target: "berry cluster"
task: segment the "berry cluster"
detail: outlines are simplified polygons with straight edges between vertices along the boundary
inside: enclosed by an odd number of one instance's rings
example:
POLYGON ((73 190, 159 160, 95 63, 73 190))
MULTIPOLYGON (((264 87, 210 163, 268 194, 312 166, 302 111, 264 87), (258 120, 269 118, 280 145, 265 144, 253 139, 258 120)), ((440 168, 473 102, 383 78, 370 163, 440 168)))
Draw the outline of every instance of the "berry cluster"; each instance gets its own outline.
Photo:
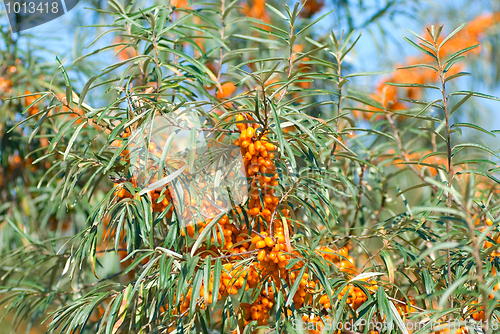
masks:
MULTIPOLYGON (((242 290, 247 291, 251 288, 254 296, 251 303, 242 303, 239 311, 243 328, 255 320, 260 327, 266 325, 275 301, 276 294, 281 290, 285 295, 294 284, 297 288, 293 296, 294 309, 298 310, 305 306, 317 305, 326 312, 332 309, 332 302, 327 295, 321 294, 317 289, 318 279, 313 277, 307 268, 299 277, 305 262, 295 260, 293 266, 289 266, 291 260, 300 257, 298 251, 294 250, 290 241, 293 232, 290 228, 291 219, 287 209, 279 209, 281 202, 277 194, 280 177, 274 161, 276 148, 250 114, 240 114, 235 118, 239 136, 233 143, 240 148, 243 159, 241 168, 248 180, 249 199, 246 205, 240 205, 218 219, 214 227, 213 220, 221 203, 205 197, 198 202, 200 208, 208 218, 198 219, 181 228, 180 235, 186 238, 192 238, 204 232, 207 227, 212 229, 205 243, 195 253, 204 260, 209 254, 218 254, 222 260, 222 272, 217 285, 212 272, 207 288, 205 282, 201 283, 199 297, 195 302, 199 307, 204 308, 230 295, 236 295, 242 290), (250 261, 237 262, 243 258, 250 261), (244 220, 247 224, 238 224, 244 220)), ((349 275, 356 275, 358 271, 354 264, 354 260, 349 254, 349 247, 333 248, 324 246, 316 249, 316 253, 334 266, 349 275)), ((339 294, 339 299, 348 294, 347 303, 354 312, 368 299, 366 291, 376 291, 377 281, 366 282, 367 290, 353 284, 347 284, 339 294)), ((153 211, 162 212, 172 201, 169 191, 156 191, 150 193, 153 200, 153 211)), ((193 301, 193 286, 181 296, 182 304, 170 312, 180 318, 187 313, 193 301)), ((116 184, 116 196, 120 199, 133 197, 122 185, 116 184)), ((397 307, 401 314, 408 314, 414 310, 404 302, 397 307)), ((197 203, 192 196, 185 189, 184 200, 192 204, 197 203)), ((310 321, 322 322, 320 316, 305 316, 310 321)), ((152 154, 157 154, 155 145, 150 144, 149 149, 152 154)), ((121 155, 128 160, 130 152, 124 151, 121 155)), ((130 179, 131 183, 136 186, 138 180, 130 179)), ((194 218, 184 212, 184 218, 194 218)), ((187 239, 187 251, 192 247, 187 239)), ((131 132, 126 132, 123 137, 127 138, 131 132)), ((169 331, 176 329, 173 324, 169 331)), ((166 312, 167 306, 161 308, 166 312)), ((215 260, 212 256, 212 265, 215 260)))
MULTIPOLYGON (((153 189, 150 193, 152 204, 152 208, 153 212, 163 212, 169 205, 173 201, 168 187, 153 189)), ((114 186, 117 190, 114 192, 119 201, 124 198, 131 198, 133 197, 124 187, 122 183, 115 183, 114 186)), ((161 156, 161 153, 154 142, 150 142, 148 146, 149 153, 161 156)), ((126 149, 119 155, 128 163, 130 163, 130 151, 126 149)), ((131 131, 128 127, 122 134, 121 138, 126 139, 131 135, 131 131)), ((137 178, 134 176, 129 180, 135 188, 138 186, 137 178)), ((121 140, 116 140, 110 145, 119 147, 123 144, 121 140)), ((173 211, 173 205, 171 205, 166 216, 171 218, 173 211)), ((152 172, 153 176, 150 182, 157 182, 158 174, 152 172)), ((153 161, 149 161, 148 164, 149 169, 154 172, 154 167, 151 165, 153 161)), ((129 143, 129 146, 133 146, 134 144, 129 143)))

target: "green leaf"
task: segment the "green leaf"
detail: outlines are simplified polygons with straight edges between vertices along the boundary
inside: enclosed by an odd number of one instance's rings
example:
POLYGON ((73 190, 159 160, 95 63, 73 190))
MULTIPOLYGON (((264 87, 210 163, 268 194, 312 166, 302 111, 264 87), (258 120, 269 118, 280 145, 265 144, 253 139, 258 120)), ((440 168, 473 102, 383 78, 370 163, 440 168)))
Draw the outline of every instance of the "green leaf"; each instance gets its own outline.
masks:
POLYGON ((278 41, 269 39, 255 37, 253 36, 249 36, 238 34, 233 34, 232 37, 234 37, 249 40, 261 43, 268 44, 273 44, 280 45, 283 44, 278 41))
POLYGON ((51 152, 53 151, 64 134, 79 118, 75 118, 65 123, 64 124, 54 139, 49 147, 49 152, 51 152))
POLYGON ((287 307, 291 305, 293 301, 294 296, 297 291, 300 284, 304 275, 306 268, 307 270, 307 265, 303 265, 301 270, 299 274, 298 274, 294 283, 289 293, 285 306, 287 307))
POLYGON ((494 162, 486 159, 470 159, 461 161, 457 162, 454 162, 454 165, 458 165, 474 163, 485 164, 497 165, 498 164, 494 162))
POLYGON ((383 249, 382 249, 379 256, 381 257, 384 262, 386 266, 387 271, 389 280, 391 283, 392 285, 394 282, 394 277, 395 267, 393 263, 392 258, 389 252, 383 249))
POLYGON ((464 276, 459 278, 455 278, 455 280, 445 291, 441 297, 439 301, 439 306, 437 306, 441 309, 443 309, 446 303, 449 302, 449 298, 457 288, 466 282, 466 281, 471 280, 471 276, 464 276))
POLYGON ((226 213, 229 209, 228 208, 224 210, 223 210, 215 217, 212 220, 205 228, 200 234, 197 238, 191 250, 191 256, 195 255, 197 250, 205 240, 208 234, 215 225, 226 213))
POLYGON ((446 65, 447 64, 455 59, 462 54, 467 52, 478 47, 479 45, 480 44, 476 44, 476 45, 463 49, 455 53, 448 58, 444 64, 446 65))
POLYGON ((403 334, 409 334, 407 329, 406 325, 401 318, 397 309, 392 301, 388 303, 389 304, 392 315, 397 325, 403 334))
MULTIPOLYGON (((116 319, 118 315, 120 306, 125 293, 126 293, 126 289, 125 291, 122 291, 114 301, 110 312, 110 316, 107 323, 106 328, 106 334, 111 334, 115 332, 113 327, 116 321, 116 319)), ((128 289, 131 285, 130 285, 126 288, 128 289)))
POLYGON ((10 226, 19 234, 31 244, 38 244, 38 242, 34 242, 36 241, 29 235, 20 230, 18 226, 7 216, 5 218, 10 226))
POLYGON ((417 44, 408 38, 407 37, 403 37, 403 39, 409 43, 411 45, 421 52, 428 55, 433 58, 437 61, 438 60, 436 56, 436 55, 425 49, 421 46, 417 44))
POLYGON ((177 178, 187 167, 187 165, 185 165, 171 173, 167 176, 149 185, 145 188, 143 189, 139 192, 139 196, 141 196, 155 189, 162 187, 173 180, 177 178))
POLYGON ((449 113, 450 116, 462 105, 475 93, 472 92, 470 92, 456 104, 453 106, 449 113))
POLYGON ((307 25, 295 34, 298 36, 310 27, 312 26, 323 19, 325 17, 331 14, 335 10, 331 10, 307 25))
POLYGON ((449 94, 451 95, 449 96, 458 95, 467 95, 472 94, 472 96, 491 100, 500 101, 500 98, 494 96, 481 93, 474 92, 470 91, 457 91, 449 94))
POLYGON ((421 42, 425 43, 427 47, 428 46, 431 47, 435 50, 437 51, 429 41, 428 41, 423 37, 409 29, 406 30, 416 37, 421 40, 421 42))
POLYGON ((289 21, 288 18, 277 9, 268 3, 267 2, 265 3, 266 7, 279 16, 286 21, 289 21))
POLYGON ((393 69, 392 71, 384 71, 366 72, 362 72, 349 74, 343 77, 345 78, 361 76, 365 76, 380 75, 394 73, 393 69))
MULTIPOLYGON (((459 243, 455 242, 446 242, 440 243, 438 242, 434 244, 433 243, 432 247, 427 249, 420 254, 417 259, 416 259, 411 263, 408 265, 413 266, 425 258, 432 253, 440 251, 443 251, 448 249, 457 248, 461 246, 459 243)), ((432 210, 435 211, 437 210, 432 210)))
POLYGON ((382 286, 378 286, 376 294, 377 298, 377 302, 380 314, 385 315, 387 323, 392 323, 392 315, 389 304, 389 300, 388 300, 385 292, 383 287, 382 286))
POLYGON ((490 135, 494 137, 496 137, 497 136, 493 133, 475 124, 467 123, 455 123, 449 128, 460 127, 465 127, 472 128, 474 129, 490 135))
MULTIPOLYGON (((221 279, 222 271, 222 265, 221 260, 219 257, 215 262, 213 274, 214 279, 213 284, 213 291, 219 291, 220 277, 221 279)), ((217 302, 217 298, 213 298, 212 303, 213 307, 215 307, 215 305, 217 302)))
POLYGON ((70 80, 68 75, 64 67, 58 57, 56 55, 56 61, 59 66, 59 70, 62 72, 64 80, 66 87, 66 95, 67 103, 71 106, 73 102, 72 95, 73 92, 70 80))
MULTIPOLYGON (((288 37, 289 36, 288 32, 271 24, 255 18, 250 18, 252 17, 246 19, 248 20, 248 21, 262 25, 266 26, 272 29, 274 33, 279 32, 278 36, 282 38, 284 37, 288 37)), ((271 32, 266 31, 266 33, 270 33, 271 32)))
POLYGON ((430 69, 436 72, 439 72, 437 68, 431 65, 427 64, 413 64, 415 65, 411 65, 397 68, 397 70, 404 69, 419 68, 423 68, 430 69))
POLYGON ((403 190, 398 192, 396 195, 396 197, 398 197, 405 193, 414 189, 416 189, 428 186, 431 184, 427 183, 424 182, 424 183, 417 184, 409 187, 403 190))
POLYGON ((467 72, 461 72, 457 73, 448 77, 444 80, 445 83, 456 78, 464 76, 470 76, 471 74, 467 72))
POLYGON ((471 143, 461 143, 463 144, 458 144, 453 147, 452 150, 452 154, 455 155, 456 151, 462 148, 474 148, 485 151, 491 154, 500 159, 500 156, 492 150, 489 148, 481 144, 471 143))
POLYGON ((63 157, 63 161, 65 161, 73 145, 73 144, 81 130, 87 124, 86 122, 82 122, 75 131, 70 139, 67 146, 63 157))
POLYGON ((283 135, 283 131, 280 124, 279 116, 275 107, 273 103, 270 101, 269 105, 270 104, 272 108, 273 113, 274 121, 276 125, 276 133, 278 141, 279 147, 284 149, 287 153, 291 164, 295 170, 296 166, 295 156, 289 143, 284 139, 283 135))
POLYGON ((340 52, 342 52, 342 54, 339 60, 340 61, 342 61, 347 54, 352 50, 361 37, 362 33, 360 31, 360 33, 356 39, 350 46, 347 50, 343 51, 343 50, 347 44, 347 42, 350 38, 350 37, 355 31, 354 29, 348 39, 347 38, 345 44, 341 47, 340 52))
POLYGON ((423 161, 429 157, 434 156, 448 156, 448 153, 446 152, 432 152, 425 155, 421 158, 419 159, 418 164, 422 163, 423 161))
POLYGON ((440 102, 442 102, 442 99, 437 99, 435 100, 430 102, 413 117, 414 118, 415 118, 419 116, 429 108, 434 105, 440 102))
MULTIPOLYGON (((47 93, 40 94, 42 95, 38 98, 37 98, 22 111, 22 114, 26 113, 26 112, 39 102, 49 95, 49 93, 45 92, 47 93)), ((22 121, 18 123, 7 131, 7 133, 11 132, 21 124, 25 122, 27 120, 22 120, 22 121)), ((23 95, 18 98, 39 95, 36 93, 33 94, 23 95)), ((35 115, 31 116, 34 117, 35 115)))
POLYGON ((436 89, 441 91, 441 88, 437 86, 433 85, 424 84, 406 83, 395 83, 385 82, 385 84, 393 86, 402 87, 412 87, 425 88, 429 88, 436 89))

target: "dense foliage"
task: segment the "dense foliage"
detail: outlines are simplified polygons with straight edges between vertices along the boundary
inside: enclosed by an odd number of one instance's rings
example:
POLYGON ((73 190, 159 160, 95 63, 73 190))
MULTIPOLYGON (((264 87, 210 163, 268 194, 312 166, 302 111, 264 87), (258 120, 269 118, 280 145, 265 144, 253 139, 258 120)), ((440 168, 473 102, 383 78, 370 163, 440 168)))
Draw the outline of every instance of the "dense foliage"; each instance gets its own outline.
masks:
MULTIPOLYGON (((396 71, 355 72, 362 41, 354 20, 347 20, 346 32, 324 29, 330 19, 350 19, 350 5, 341 1, 333 14, 321 0, 293 4, 229 1, 190 2, 179 0, 147 6, 110 0, 92 44, 97 48, 68 64, 56 56, 54 64, 19 46, 7 28, 3 26, 0 73, 0 199, 0 303, 6 307, 3 317, 14 327, 60 333, 456 333, 495 332, 499 327, 497 272, 500 268, 498 149, 494 140, 500 131, 481 127, 466 107, 485 108, 479 101, 498 98, 463 88, 467 71, 488 52, 478 44, 493 34, 500 15, 486 12, 456 29, 431 24, 420 35, 411 31, 404 38, 419 54, 399 60, 396 71), (90 74, 95 58, 113 60, 103 69, 90 74), (374 89, 365 88, 372 77, 377 78, 374 89)), ((391 2, 358 25, 369 28, 387 16, 402 14, 408 1, 391 2)))

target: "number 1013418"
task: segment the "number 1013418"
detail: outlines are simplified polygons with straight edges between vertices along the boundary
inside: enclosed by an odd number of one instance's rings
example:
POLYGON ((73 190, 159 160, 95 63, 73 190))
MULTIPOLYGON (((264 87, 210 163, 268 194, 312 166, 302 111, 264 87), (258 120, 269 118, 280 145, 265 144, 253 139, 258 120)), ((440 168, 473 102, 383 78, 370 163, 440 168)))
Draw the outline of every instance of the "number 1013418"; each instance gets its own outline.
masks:
POLYGON ((15 2, 5 2, 6 10, 8 14, 33 14, 38 13, 42 14, 51 13, 56 14, 61 10, 58 2, 47 3, 38 2, 40 3, 32 2, 19 2, 13 1, 15 2))

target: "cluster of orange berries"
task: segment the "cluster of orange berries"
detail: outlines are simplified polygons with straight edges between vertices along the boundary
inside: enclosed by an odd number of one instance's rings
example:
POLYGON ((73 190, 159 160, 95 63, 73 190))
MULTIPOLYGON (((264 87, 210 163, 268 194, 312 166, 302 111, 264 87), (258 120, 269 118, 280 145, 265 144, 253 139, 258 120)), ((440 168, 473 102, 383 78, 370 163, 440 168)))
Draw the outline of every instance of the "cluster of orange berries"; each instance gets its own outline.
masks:
MULTIPOLYGON (((255 266, 236 266, 228 260, 223 266, 218 291, 214 293, 214 280, 213 273, 210 277, 208 288, 208 295, 205 296, 205 282, 203 282, 200 288, 200 300, 202 309, 206 307, 205 301, 209 304, 214 302, 214 295, 216 295, 216 301, 221 299, 230 295, 236 295, 242 288, 246 291, 257 286, 259 283, 261 275, 257 270, 255 266)), ((248 230, 235 231, 236 238, 232 236, 235 225, 227 223, 223 224, 225 237, 226 241, 220 249, 213 244, 210 249, 214 253, 220 250, 228 250, 233 254, 247 253, 245 246, 249 247, 249 242, 243 243, 241 247, 234 247, 231 240, 236 241, 235 239, 241 240, 244 235, 248 236, 248 230)), ((182 299, 184 300, 180 308, 181 314, 187 311, 192 301, 192 289, 191 287, 182 299)), ((265 307, 272 307, 268 300, 258 299, 260 306, 254 313, 254 315, 258 313, 265 307)), ((201 253, 203 259, 207 254, 201 253)), ((203 232, 204 225, 199 229, 203 232)), ((241 256, 246 256, 249 254, 241 254, 241 256)), ((259 314, 259 319, 264 320, 259 314)), ((227 219, 221 218, 223 222, 227 219)))
MULTIPOLYGON (((164 190, 159 188, 149 191, 152 199, 152 208, 153 212, 163 212, 169 205, 172 201, 172 197, 167 186, 164 190)), ((133 196, 119 183, 115 183, 113 187, 117 188, 114 194, 118 197, 118 201, 124 198, 132 198, 133 196)), ((148 146, 149 152, 156 155, 160 154, 154 142, 150 142, 148 146)), ((124 149, 120 155, 129 163, 130 161, 130 150, 124 149)), ((122 134, 121 138, 125 139, 131 135, 131 131, 128 127, 122 134)), ((135 188, 137 186, 137 181, 135 177, 133 177, 129 180, 135 188)), ((120 140, 115 140, 112 144, 112 146, 120 146, 123 142, 120 140)), ((166 216, 171 218, 173 211, 173 206, 171 206, 166 216)), ((130 143, 129 146, 133 146, 135 144, 130 143)))
POLYGON ((257 258, 259 262, 273 263, 277 265, 281 268, 285 267, 287 263, 287 260, 283 252, 286 251, 285 239, 281 226, 277 230, 275 235, 276 243, 273 240, 265 231, 253 237, 251 241, 255 248, 259 250, 257 258))
MULTIPOLYGON (((364 291, 359 287, 351 284, 347 284, 340 292, 338 297, 340 301, 346 293, 348 294, 347 303, 352 309, 356 311, 359 307, 365 303, 368 298, 364 291)), ((325 309, 331 309, 332 306, 329 298, 326 294, 320 296, 319 302, 321 306, 325 309)), ((373 280, 368 283, 372 285, 367 289, 374 292, 376 289, 377 282, 373 280)))
MULTIPOLYGON (((500 259, 500 252, 497 248, 496 250, 491 251, 489 256, 490 262, 499 261, 500 259)), ((484 320, 484 311, 478 311, 480 312, 473 313, 472 316, 474 320, 484 320)), ((487 226, 492 226, 493 222, 490 218, 486 217, 484 220, 485 227, 482 227, 480 231, 483 232, 486 230, 487 226)), ((483 246, 486 249, 494 246, 495 244, 488 240, 485 240, 483 246)), ((495 235, 497 236, 492 236, 490 231, 488 236, 495 241, 500 244, 500 234, 495 235)), ((498 282, 493 288, 493 292, 497 292, 500 286, 498 282)), ((494 293, 489 294, 489 299, 492 300, 496 298, 494 293)), ((492 274, 496 276, 496 270, 494 265, 492 268, 492 274)), ((479 225, 481 221, 480 219, 476 219, 475 225, 479 225)))
MULTIPOLYGON (((271 216, 280 200, 274 195, 276 190, 273 188, 279 186, 278 179, 279 175, 276 172, 276 167, 273 162, 274 156, 275 145, 267 141, 265 134, 260 138, 255 137, 255 130, 258 126, 258 124, 246 127, 244 123, 238 123, 237 125, 241 132, 239 139, 235 140, 235 145, 240 146, 245 170, 247 177, 252 177, 250 190, 249 213, 252 217, 260 215, 264 218, 266 222, 270 223, 271 216), (263 197, 263 201, 260 200, 260 193, 263 197)), ((244 116, 238 115, 236 121, 242 121, 244 116)))
MULTIPOLYGON (((13 65, 8 67, 6 71, 4 76, 0 76, 0 98, 4 93, 9 94, 14 85, 10 77, 12 75, 16 72, 17 72, 17 67, 13 65)), ((19 64, 22 62, 20 60, 16 60, 16 63, 19 64)))
MULTIPOLYGON (((236 116, 237 126, 241 133, 235 144, 240 147, 243 157, 242 169, 250 180, 249 200, 247 212, 251 219, 252 233, 247 226, 240 226, 231 222, 229 214, 222 216, 217 222, 220 227, 211 237, 211 247, 201 247, 198 253, 204 259, 208 253, 221 254, 242 258, 250 258, 254 261, 250 265, 240 266, 235 266, 229 257, 224 259, 225 262, 219 284, 219 291, 214 292, 214 277, 210 278, 207 296, 204 282, 200 288, 200 304, 205 307, 203 299, 212 304, 214 297, 218 300, 229 295, 235 295, 241 290, 253 289, 262 283, 263 278, 274 279, 276 286, 280 281, 280 277, 287 277, 288 273, 285 269, 289 255, 285 255, 286 249, 284 231, 280 220, 275 219, 275 229, 271 238, 266 225, 270 223, 272 215, 280 201, 275 195, 275 188, 278 184, 278 176, 275 165, 272 161, 276 147, 263 136, 257 138, 255 131, 258 126, 247 126, 242 115, 236 116)), ((265 325, 274 302, 274 295, 273 290, 269 287, 262 289, 256 299, 250 304, 242 304, 243 327, 252 321, 257 321, 259 325, 265 325)), ((184 301, 180 308, 181 313, 187 310, 192 301, 192 289, 183 296, 184 301)), ((201 203, 204 213, 212 217, 216 215, 215 208, 211 209, 211 204, 208 200, 201 203)), ((202 233, 212 221, 213 218, 197 221, 198 232, 202 233)), ((186 228, 181 231, 181 235, 194 237, 195 227, 191 224, 187 224, 186 228)), ((233 210, 234 215, 241 215, 244 207, 240 206, 233 210)), ((285 216, 288 212, 282 211, 285 216)))
MULTIPOLYGON (((13 66, 9 66, 4 76, 0 76, 0 98, 4 93, 9 94, 14 86, 13 81, 9 77, 16 73, 18 69, 15 65, 11 65, 13 66)), ((24 98, 24 106, 28 106, 41 96, 40 94, 28 96, 24 98)), ((39 110, 39 106, 35 105, 30 109, 29 114, 30 116, 36 114, 39 110)), ((32 94, 28 89, 23 93, 26 95, 32 94)), ((19 64, 21 63, 19 59, 16 63, 19 64)))
MULTIPOLYGON (((476 321, 483 321, 485 320, 485 316, 484 309, 483 311, 479 305, 476 310, 477 311, 471 314, 472 318, 476 321)), ((479 304, 479 301, 476 301, 472 303, 475 304, 479 304)))
MULTIPOLYGON (((152 199, 152 208, 153 212, 162 212, 168 207, 172 200, 170 192, 167 186, 167 189, 155 189, 149 192, 152 199)), ((118 200, 119 201, 126 198, 133 198, 132 194, 120 183, 114 183, 114 187, 116 188, 115 194, 118 200)), ((173 206, 171 206, 168 213, 166 215, 167 219, 171 217, 173 213, 173 206)), ((137 182, 135 178, 131 178, 130 181, 134 187, 137 187, 137 182)))
MULTIPOLYGON (((385 85, 385 82, 426 84, 435 82, 438 78, 438 74, 434 71, 430 69, 418 68, 408 68, 404 70, 397 71, 390 77, 385 79, 379 83, 376 89, 376 93, 372 97, 384 107, 394 111, 406 109, 407 105, 399 100, 398 97, 417 100, 421 99, 422 91, 421 87, 406 87, 400 90, 398 87, 385 85)), ((485 31, 500 20, 500 13, 485 13, 472 20, 440 49, 440 56, 444 56, 452 54, 464 48, 478 44, 481 38, 485 35, 485 31)), ((396 67, 402 67, 419 64, 428 64, 434 61, 430 56, 425 55, 416 57, 408 57, 404 64, 397 65, 396 67)), ((447 72, 447 76, 453 75, 463 70, 462 65, 456 64, 447 72)), ((372 117, 371 113, 355 111, 354 116, 368 120, 372 117)), ((382 110, 368 105, 368 110, 373 111, 380 111, 382 110)), ((475 53, 479 53, 481 48, 475 48, 469 52, 475 53)), ((379 120, 384 117, 378 114, 374 119, 379 120)), ((444 37, 440 37, 438 45, 443 41, 444 37)))
MULTIPOLYGON (((39 94, 35 94, 37 95, 33 95, 27 96, 25 98, 25 104, 26 108, 28 106, 42 96, 39 94)), ((30 116, 34 115, 40 111, 39 106, 36 104, 30 108, 29 113, 30 116)), ((26 90, 24 94, 27 95, 32 94, 29 90, 26 90)))
MULTIPOLYGON (((353 310, 356 310, 368 299, 365 293, 360 287, 347 285, 339 294, 339 299, 342 299, 347 292, 348 295, 347 302, 353 310)), ((376 281, 372 281, 371 284, 376 285, 376 281)), ((326 309, 329 304, 327 304, 323 306, 325 307, 326 309)))
MULTIPOLYGON (((401 88, 385 84, 385 82, 400 83, 408 83, 427 84, 435 82, 438 78, 438 74, 433 70, 425 68, 408 68, 396 71, 391 76, 386 78, 377 85, 375 94, 371 95, 373 99, 381 104, 385 108, 394 111, 407 109, 408 105, 400 100, 399 97, 409 99, 418 100, 422 98, 423 90, 419 87, 409 87, 401 88)), ((397 64, 396 68, 420 64, 425 64, 431 62, 424 57, 408 57, 404 64, 397 64)), ((463 70, 462 64, 455 64, 446 74, 450 76, 463 70)), ((355 111, 354 116, 363 118, 368 121, 372 115, 368 112, 355 111)), ((378 108, 370 106, 366 108, 371 111, 382 111, 378 108)), ((383 114, 378 114, 374 120, 379 120, 383 118, 383 114)))
POLYGON ((336 265, 340 270, 349 274, 356 274, 357 270, 356 270, 353 257, 349 256, 349 246, 343 247, 337 250, 333 250, 332 248, 325 246, 320 246, 315 252, 326 260, 336 265))
MULTIPOLYGON (((307 329, 307 334, 322 334, 326 332, 324 329, 325 327, 322 319, 319 315, 313 314, 305 314, 301 317, 304 324, 303 327, 307 329)), ((333 332, 335 334, 347 333, 339 328, 338 330, 333 332)), ((373 330, 368 332, 368 334, 379 334, 379 331, 373 330)), ((324 320, 331 321, 331 317, 326 315, 324 320)))
MULTIPOLYGON (((459 327, 455 332, 455 334, 466 334, 468 333, 468 329, 465 327, 459 327)), ((446 328, 447 329, 444 329, 432 332, 435 334, 447 334, 451 333, 450 329, 446 328)))
MULTIPOLYGON (((328 261, 334 264, 342 271, 350 275, 356 275, 358 272, 354 264, 354 259, 349 254, 349 248, 348 246, 335 250, 326 246, 317 248, 316 253, 328 261)), ((353 284, 348 284, 339 292, 338 299, 342 300, 346 294, 348 294, 346 303, 355 311, 368 300, 368 296, 363 289, 353 284)), ((410 305, 405 301, 394 302, 398 312, 401 316, 406 315, 414 311, 415 300, 410 295, 409 300, 410 305)), ((327 310, 332 308, 331 300, 329 299, 328 295, 324 294, 319 296, 319 303, 322 308, 327 310)), ((360 279, 367 282, 365 287, 370 293, 374 293, 377 289, 377 280, 360 279)), ((316 320, 321 322, 321 318, 317 317, 316 320)), ((316 332, 310 330, 309 333, 311 334, 316 332)), ((375 331, 372 333, 379 333, 375 331)))
MULTIPOLYGON (((302 319, 303 323, 307 325, 303 327, 308 328, 308 334, 321 334, 323 331, 324 325, 323 321, 319 315, 313 314, 309 314, 311 315, 303 314, 302 319)), ((340 330, 339 329, 336 334, 340 334, 340 330)), ((329 319, 329 316, 325 318, 329 319)))
POLYGON ((13 85, 12 81, 10 79, 2 77, 0 77, 0 92, 10 93, 13 85))
MULTIPOLYGON (((266 0, 251 0, 251 4, 247 2, 243 4, 242 5, 243 13, 247 16, 256 18, 268 23, 270 23, 270 17, 266 10, 266 0)), ((270 29, 266 26, 262 27, 268 29, 270 29)))
POLYGON ((19 154, 17 153, 14 154, 8 157, 9 168, 12 172, 13 171, 22 167, 22 160, 19 154))
MULTIPOLYGON (((253 219, 253 227, 251 243, 249 250, 258 250, 255 266, 261 277, 268 277, 268 284, 272 280, 277 287, 281 288, 281 279, 286 280, 292 286, 297 278, 296 273, 300 268, 299 263, 288 270, 285 269, 293 253, 286 241, 286 236, 291 234, 290 230, 285 231, 281 217, 276 217, 279 198, 275 196, 276 188, 279 184, 279 175, 276 171, 276 167, 273 161, 276 148, 274 144, 270 143, 264 133, 257 134, 255 130, 259 127, 258 123, 251 125, 254 120, 251 115, 237 115, 236 120, 236 125, 241 134, 234 144, 240 147, 243 158, 243 168, 246 175, 249 179, 250 187, 249 193, 248 212, 253 219)), ((264 298, 258 298, 250 307, 253 311, 246 315, 245 326, 249 320, 257 320, 259 325, 267 325, 268 310, 274 301, 274 295, 267 290, 260 294, 265 294, 264 298)), ((293 298, 296 308, 302 307, 306 294, 306 288, 311 285, 306 272, 301 279, 299 287, 293 298)), ((283 217, 288 220, 288 210, 282 210, 283 217)))
MULTIPOLYGON (((248 206, 237 206, 233 211, 233 216, 241 215, 244 209, 250 219, 248 226, 239 226, 231 221, 231 215, 224 215, 217 221, 218 225, 211 237, 211 245, 196 251, 203 259, 209 254, 222 254, 224 262, 218 290, 214 291, 214 276, 211 277, 207 288, 204 281, 200 288, 200 298, 195 302, 203 308, 207 305, 230 295, 236 295, 239 291, 259 288, 258 295, 252 303, 242 303, 241 311, 243 327, 255 320, 260 327, 266 325, 272 308, 275 303, 275 289, 280 290, 284 281, 289 288, 301 279, 293 298, 295 309, 301 309, 305 304, 312 305, 316 290, 317 280, 313 279, 307 269, 300 278, 299 273, 305 263, 297 262, 290 268, 286 268, 292 258, 299 256, 298 252, 293 250, 289 241, 291 221, 287 210, 278 211, 279 199, 276 195, 279 177, 274 161, 276 146, 268 140, 266 134, 259 131, 259 127, 251 115, 241 114, 236 116, 236 125, 240 134, 233 144, 240 147, 243 158, 242 168, 250 184, 248 206), (251 259, 251 262, 237 266, 232 262, 231 257, 251 259), (285 226, 282 219, 290 223, 285 226)), ((323 258, 350 275, 357 273, 353 259, 349 254, 349 248, 345 247, 335 250, 328 247, 321 247, 316 250, 323 258)), ((349 285, 341 292, 340 299, 346 293, 350 294, 347 302, 356 311, 368 298, 359 287, 349 285)), ((172 313, 181 315, 187 312, 193 300, 193 287, 181 296, 183 301, 178 310, 172 313)), ((216 214, 215 208, 210 209, 213 204, 207 200, 201 203, 204 213, 213 218, 216 214)), ((194 237, 196 230, 194 225, 189 223, 181 231, 181 235, 194 237)), ((200 220, 196 223, 199 234, 203 232, 214 218, 200 220)), ((318 300, 323 309, 331 309, 331 303, 326 295, 320 296, 318 300)), ((118 193, 118 197, 131 196, 122 187, 118 193)), ((160 199, 159 194, 153 193, 153 199, 160 199)), ((375 286, 376 282, 370 281, 371 287, 375 286)), ((319 317, 314 320, 321 321, 319 317)))
MULTIPOLYGON (((448 40, 441 50, 442 54, 452 54, 464 48, 478 44, 480 40, 484 37, 486 31, 500 21, 500 13, 482 13, 474 19, 468 22, 466 26, 455 35, 452 39, 448 40)), ((470 51, 473 53, 478 54, 480 51, 480 46, 477 48, 470 51)), ((440 39, 443 40, 442 36, 440 39)))
MULTIPOLYGON (((17 151, 12 154, 8 156, 7 160, 8 164, 8 168, 4 169, 4 168, 0 166, 0 188, 3 188, 5 185, 5 181, 16 177, 22 175, 23 171, 28 170, 33 173, 37 170, 37 166, 33 164, 33 157, 30 157, 23 159, 17 151)), ((46 169, 50 168, 50 161, 46 159, 45 166, 46 169)))
MULTIPOLYGON (((316 253, 323 258, 334 265, 342 271, 350 275, 355 275, 358 271, 354 264, 354 259, 349 254, 349 247, 346 246, 336 250, 326 246, 322 246, 316 249, 316 253)), ((368 297, 364 291, 359 287, 352 284, 348 284, 339 292, 338 299, 341 301, 345 294, 348 294, 346 302, 355 312, 361 305, 365 303, 368 297)), ((326 293, 319 296, 318 301, 321 307, 326 310, 332 309, 331 301, 326 293)), ((371 280, 368 284, 367 290, 374 292, 377 288, 377 283, 375 280, 371 280)), ((310 330, 309 333, 311 334, 316 332, 310 330)), ((318 321, 322 320, 318 317, 318 321)))
MULTIPOLYGON (((494 262, 496 260, 500 260, 500 251, 499 249, 495 249, 490 252, 489 257, 490 262, 494 262)), ((484 225, 480 230, 481 233, 485 232, 488 226, 492 226, 493 222, 490 218, 486 217, 483 222, 484 222, 484 225)), ((483 249, 487 249, 494 246, 495 244, 489 240, 487 238, 483 243, 483 249)), ((493 236, 491 232, 486 236, 493 240, 497 242, 495 243, 500 243, 500 234, 494 235, 493 236)), ((482 220, 478 219, 474 216, 473 219, 475 219, 475 224, 476 226, 481 224, 482 220)), ((492 269, 492 274, 496 275, 496 270, 494 266, 492 269)))
POLYGON ((414 299, 412 296, 408 296, 408 300, 409 304, 405 301, 406 302, 394 302, 396 303, 396 307, 400 316, 407 315, 415 311, 415 309, 413 306, 416 304, 414 299))
POLYGON ((270 311, 274 303, 274 293, 271 287, 267 289, 263 289, 256 299, 252 304, 244 303, 241 304, 243 311, 244 320, 243 321, 243 325, 246 326, 249 322, 253 321, 257 321, 259 325, 267 324, 267 320, 270 316, 270 311))
MULTIPOLYGON (((488 226, 492 226, 493 224, 492 220, 487 217, 483 220, 475 217, 474 215, 473 219, 475 220, 475 226, 480 225, 483 221, 484 225, 480 230, 482 233, 486 230, 488 226)), ((485 315, 484 310, 481 309, 481 305, 476 308, 476 311, 471 314, 472 318, 477 321, 485 321, 485 315)), ((500 252, 497 250, 493 250, 489 256, 491 263, 496 259, 500 258, 500 252)), ((489 248, 495 245, 491 241, 485 240, 483 244, 483 248, 489 248)), ((491 231, 487 236, 500 243, 500 235, 496 236, 491 235, 491 231)), ((498 291, 499 285, 498 282, 493 288, 494 292, 498 291)), ((495 298, 494 294, 490 294, 489 297, 490 300, 495 298)), ((495 275, 496 273, 495 266, 492 269, 492 274, 495 275)), ((475 304, 479 304, 479 300, 472 303, 475 304)))
POLYGON ((8 93, 11 91, 12 85, 12 81, 9 79, 3 78, 5 77, 0 77, 0 91, 8 93))

